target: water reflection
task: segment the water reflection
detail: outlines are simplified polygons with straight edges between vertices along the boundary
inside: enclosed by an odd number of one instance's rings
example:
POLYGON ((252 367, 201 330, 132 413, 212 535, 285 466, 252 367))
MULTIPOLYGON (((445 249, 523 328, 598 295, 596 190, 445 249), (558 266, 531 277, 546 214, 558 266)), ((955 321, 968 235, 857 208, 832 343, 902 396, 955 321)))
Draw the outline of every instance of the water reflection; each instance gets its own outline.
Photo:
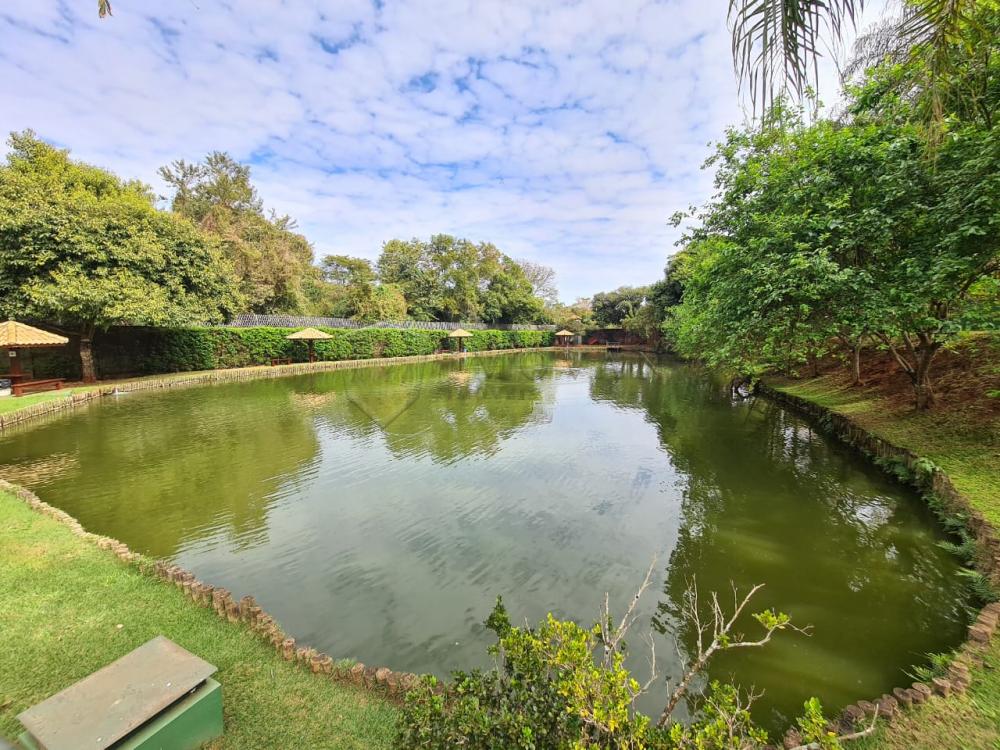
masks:
MULTIPOLYGON (((252 592, 295 636, 339 656, 437 674, 486 662, 482 622, 501 593, 515 619, 539 620, 546 612, 590 622, 609 591, 613 607, 624 608, 654 555, 661 561, 660 594, 641 603, 642 617, 687 652, 693 636, 678 623, 676 609, 688 581, 695 575, 702 590, 766 583, 757 607, 774 606, 815 627, 812 637, 783 636, 765 650, 727 654, 714 663, 711 676, 737 678, 766 690, 760 714, 769 723, 796 711, 807 692, 833 707, 898 685, 901 668, 960 640, 963 615, 956 563, 934 544, 941 538, 915 498, 783 410, 767 402, 736 401, 699 370, 641 356, 610 357, 562 351, 365 369, 123 397, 0 437, 0 475, 29 484, 94 530, 116 536, 138 549, 173 559, 240 595, 252 592)), ((677 675, 680 666, 672 643, 658 647, 659 673, 677 675)), ((662 707, 662 696, 651 696, 642 707, 651 712, 662 707)))
MULTIPOLYGON (((661 633, 677 635, 689 655, 696 635, 679 623, 678 612, 684 592, 696 575, 699 591, 722 591, 729 602, 732 582, 745 591, 759 582, 767 586, 756 598, 756 611, 769 607, 788 612, 797 624, 814 624, 811 636, 784 635, 766 649, 725 653, 715 660, 708 677, 724 679, 735 673, 744 684, 767 689, 759 708, 775 726, 787 723, 807 689, 834 707, 887 689, 885 662, 904 667, 919 660, 943 641, 959 641, 965 602, 952 559, 934 544, 941 538, 919 502, 901 502, 901 490, 875 469, 860 464, 839 445, 832 444, 799 419, 770 402, 734 400, 710 378, 690 368, 656 369, 651 377, 648 362, 609 363, 598 368, 593 383, 595 397, 643 410, 686 478, 680 506, 681 523, 666 573, 666 583, 655 623, 661 633)), ((741 626, 748 634, 756 628, 749 616, 741 626)), ((904 675, 896 669, 895 682, 905 682, 904 675)))

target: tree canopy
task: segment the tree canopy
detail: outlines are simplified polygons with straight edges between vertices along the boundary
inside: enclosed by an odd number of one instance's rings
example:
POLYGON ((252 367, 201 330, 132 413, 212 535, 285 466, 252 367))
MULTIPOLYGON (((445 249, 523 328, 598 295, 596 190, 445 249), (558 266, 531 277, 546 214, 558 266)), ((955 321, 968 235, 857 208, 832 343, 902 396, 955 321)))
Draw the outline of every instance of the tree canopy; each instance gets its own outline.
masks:
POLYGON ((138 182, 122 180, 105 170, 71 160, 67 152, 50 146, 28 131, 11 135, 6 163, 0 167, 0 305, 4 314, 43 318, 75 329, 82 336, 81 355, 85 380, 95 378, 89 343, 94 331, 118 323, 162 325, 220 321, 242 305, 232 267, 218 245, 183 217, 156 209, 150 188, 138 182))

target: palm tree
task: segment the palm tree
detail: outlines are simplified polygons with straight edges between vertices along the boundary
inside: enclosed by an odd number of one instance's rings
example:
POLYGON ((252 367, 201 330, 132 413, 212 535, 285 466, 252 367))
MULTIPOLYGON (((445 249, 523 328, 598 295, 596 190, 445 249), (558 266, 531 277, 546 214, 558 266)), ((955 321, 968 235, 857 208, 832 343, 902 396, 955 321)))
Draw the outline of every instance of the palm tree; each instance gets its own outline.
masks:
MULTIPOLYGON (((818 59, 824 46, 831 50, 841 40, 846 27, 855 27, 866 0, 730 0, 729 7, 734 62, 741 84, 747 87, 755 112, 767 109, 778 96, 788 93, 800 98, 818 84, 818 59)), ((881 27, 877 39, 869 39, 869 51, 877 49, 876 41, 881 40, 892 48, 884 50, 896 59, 902 53, 911 60, 922 61, 932 83, 949 68, 952 51, 970 26, 979 0, 903 0, 904 4, 900 13, 881 27)))

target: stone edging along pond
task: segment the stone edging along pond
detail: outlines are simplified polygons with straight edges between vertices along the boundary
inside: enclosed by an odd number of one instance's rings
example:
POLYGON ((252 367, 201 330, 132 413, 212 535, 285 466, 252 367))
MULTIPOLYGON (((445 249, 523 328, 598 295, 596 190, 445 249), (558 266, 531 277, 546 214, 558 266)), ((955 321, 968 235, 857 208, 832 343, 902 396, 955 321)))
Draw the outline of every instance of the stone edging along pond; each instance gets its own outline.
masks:
MULTIPOLYGON (((229 591, 200 581, 191 572, 132 551, 123 542, 86 531, 77 519, 43 501, 29 490, 0 478, 0 490, 6 491, 23 501, 32 509, 67 526, 73 534, 115 554, 120 560, 142 572, 174 584, 198 605, 212 608, 218 616, 232 623, 242 622, 253 632, 272 645, 285 660, 301 664, 312 672, 378 692, 398 702, 419 679, 416 674, 396 672, 386 667, 373 667, 351 660, 339 660, 312 648, 299 646, 294 639, 284 632, 276 620, 262 609, 250 595, 236 601, 229 591)), ((51 413, 73 408, 105 395, 127 392, 278 377, 336 370, 455 359, 456 353, 359 360, 346 360, 228 369, 110 384, 75 393, 68 397, 36 404, 0 417, 0 429, 51 413)), ((466 352, 460 357, 476 357, 528 352, 558 350, 559 346, 466 352)))
MULTIPOLYGON (((228 590, 209 585, 182 568, 133 552, 123 542, 86 531, 75 518, 43 501, 31 491, 0 479, 0 489, 13 494, 34 510, 67 526, 73 534, 115 554, 120 560, 144 573, 174 584, 198 605, 212 608, 218 616, 232 623, 243 623, 260 638, 270 643, 285 660, 300 664, 313 673, 371 690, 398 702, 419 679, 417 675, 335 658, 299 644, 248 595, 237 601, 228 590)), ((940 469, 930 466, 914 454, 866 431, 849 418, 814 403, 759 383, 756 391, 817 421, 823 428, 871 458, 905 466, 924 492, 938 497, 946 512, 962 517, 977 546, 977 568, 995 585, 1000 585, 1000 537, 987 520, 966 501, 940 469)), ((457 356, 451 353, 365 360, 349 360, 221 370, 111 384, 39 404, 0 417, 0 429, 42 415, 74 407, 101 396, 115 393, 276 377, 334 370, 453 359, 457 356)), ((924 703, 933 693, 944 697, 965 691, 971 683, 971 668, 983 665, 983 654, 997 630, 1000 602, 985 606, 969 629, 967 639, 959 648, 944 677, 936 677, 930 685, 916 682, 909 687, 899 687, 871 701, 861 700, 843 709, 839 724, 845 731, 853 731, 865 727, 875 713, 889 721, 902 709, 924 703)), ((487 356, 530 351, 561 350, 561 346, 476 352, 462 356, 487 356)), ((795 730, 789 730, 784 742, 790 747, 800 744, 795 730)))
POLYGON ((31 419, 78 406, 100 397, 115 394, 177 387, 282 377, 347 369, 388 366, 394 365, 543 351, 562 351, 564 347, 550 346, 487 350, 477 352, 453 353, 360 359, 323 361, 312 363, 307 362, 273 366, 263 365, 156 376, 148 376, 137 380, 114 382, 71 393, 65 397, 45 401, 5 414, 0 414, 0 431, 8 427, 25 422, 31 419))
MULTIPOLYGON (((921 493, 928 499, 935 499, 944 514, 961 519, 976 545, 975 566, 994 587, 1000 587, 1000 539, 995 528, 958 491, 943 471, 911 451, 897 446, 863 428, 850 418, 808 400, 758 382, 755 391, 810 418, 831 434, 885 468, 903 467, 921 493)), ((900 710, 924 703, 933 693, 943 697, 966 691, 971 683, 971 669, 983 665, 983 654, 997 630, 1000 613, 1000 601, 984 606, 969 628, 966 640, 956 651, 956 655, 947 667, 945 676, 933 678, 930 685, 917 682, 908 687, 896 687, 890 692, 870 701, 862 700, 845 708, 840 717, 841 728, 851 731, 863 728, 877 710, 879 716, 890 721, 900 710)), ((786 740, 786 747, 798 746, 795 730, 789 730, 786 740)))
POLYGON ((314 649, 299 646, 294 639, 285 633, 275 619, 268 614, 248 595, 237 601, 227 589, 214 587, 197 579, 193 574, 178 566, 155 560, 130 550, 127 545, 115 539, 90 533, 71 515, 44 502, 31 491, 0 479, 0 489, 14 495, 35 511, 50 517, 68 527, 74 535, 103 549, 111 551, 124 563, 134 567, 141 572, 172 583, 196 604, 213 609, 219 617, 234 623, 242 622, 259 637, 270 643, 285 660, 303 665, 313 673, 382 693, 391 699, 400 700, 419 679, 416 674, 395 672, 385 667, 376 668, 348 660, 336 661, 331 657, 314 649))

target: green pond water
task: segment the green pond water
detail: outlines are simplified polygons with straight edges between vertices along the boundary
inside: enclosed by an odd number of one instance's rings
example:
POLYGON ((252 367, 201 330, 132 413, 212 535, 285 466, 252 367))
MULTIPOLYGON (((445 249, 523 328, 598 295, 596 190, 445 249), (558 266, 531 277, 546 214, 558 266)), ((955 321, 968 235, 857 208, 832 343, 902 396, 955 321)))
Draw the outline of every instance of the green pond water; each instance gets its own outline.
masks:
MULTIPOLYGON (((121 539, 138 551, 169 559, 239 596, 250 593, 298 639, 334 655, 408 671, 437 673, 487 664, 485 620, 500 593, 514 620, 536 622, 548 613, 591 623, 608 591, 613 610, 623 612, 655 555, 658 562, 632 638, 635 673, 644 682, 648 667, 640 636, 653 628, 660 675, 679 674, 677 648, 688 654, 693 633, 677 623, 677 607, 691 578, 703 594, 765 582, 754 608, 779 607, 813 635, 781 634, 765 649, 727 652, 714 661, 709 674, 763 690, 755 715, 772 729, 784 725, 813 694, 831 711, 908 681, 903 670, 961 641, 967 600, 956 560, 937 545, 944 537, 919 499, 788 411, 765 400, 735 400, 699 369, 644 356, 535 352, 123 395, 0 436, 0 473, 77 517, 89 530, 121 539)), ((641 701, 648 712, 662 708, 667 693, 660 688, 641 701)))

